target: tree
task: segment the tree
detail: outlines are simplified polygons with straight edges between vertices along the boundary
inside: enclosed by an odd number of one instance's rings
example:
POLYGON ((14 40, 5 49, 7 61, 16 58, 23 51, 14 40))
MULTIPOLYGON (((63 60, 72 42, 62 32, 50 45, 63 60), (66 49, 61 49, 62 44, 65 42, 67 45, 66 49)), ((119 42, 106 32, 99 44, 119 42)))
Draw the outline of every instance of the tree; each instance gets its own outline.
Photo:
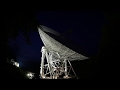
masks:
POLYGON ((119 54, 118 55, 119 47, 119 29, 120 29, 119 25, 120 17, 119 19, 120 13, 117 11, 107 11, 106 13, 105 11, 105 16, 106 22, 104 24, 102 30, 101 28, 102 33, 100 45, 100 50, 98 58, 98 64, 100 65, 97 65, 98 69, 94 71, 97 71, 97 76, 98 74, 100 78, 113 78, 117 77, 114 75, 118 75, 116 74, 117 72, 117 62, 119 59, 118 60, 119 56, 118 58, 119 54))
POLYGON ((32 31, 36 31, 37 29, 38 22, 37 21, 35 15, 36 12, 34 11, 29 12, 25 12, 21 11, 23 12, 1 12, 2 14, 1 16, 2 30, 0 30, 0 35, 1 33, 0 38, 1 45, 0 50, 1 56, 1 60, 3 60, 8 56, 10 51, 9 52, 9 47, 7 43, 9 38, 14 38, 15 40, 16 36, 18 36, 20 31, 21 32, 22 32, 25 38, 27 43, 30 44, 30 42, 29 38, 28 33, 32 31))

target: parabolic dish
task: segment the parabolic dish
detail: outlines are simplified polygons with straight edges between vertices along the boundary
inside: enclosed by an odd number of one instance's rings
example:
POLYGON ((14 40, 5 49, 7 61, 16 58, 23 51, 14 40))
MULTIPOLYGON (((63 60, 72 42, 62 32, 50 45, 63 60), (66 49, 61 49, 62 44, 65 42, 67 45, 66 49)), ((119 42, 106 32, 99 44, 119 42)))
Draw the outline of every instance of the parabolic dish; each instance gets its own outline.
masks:
POLYGON ((89 58, 83 55, 78 53, 64 45, 53 38, 46 33, 47 32, 54 34, 60 35, 59 34, 59 33, 45 26, 41 25, 38 27, 38 31, 41 39, 44 45, 50 53, 50 51, 58 52, 61 57, 61 58, 71 60, 69 61, 82 60, 88 59, 89 58))

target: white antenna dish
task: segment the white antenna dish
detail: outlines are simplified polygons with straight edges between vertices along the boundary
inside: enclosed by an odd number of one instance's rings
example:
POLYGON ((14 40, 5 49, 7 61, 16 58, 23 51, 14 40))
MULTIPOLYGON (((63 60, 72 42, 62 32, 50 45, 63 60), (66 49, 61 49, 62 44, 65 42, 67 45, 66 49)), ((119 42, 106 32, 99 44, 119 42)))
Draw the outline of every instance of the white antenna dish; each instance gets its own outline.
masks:
POLYGON ((51 33, 55 35, 60 36, 60 35, 61 34, 56 31, 50 28, 43 25, 40 25, 39 28, 43 30, 42 31, 51 33))
POLYGON ((83 55, 78 53, 64 45, 53 38, 46 33, 48 32, 55 35, 59 36, 61 34, 45 26, 41 25, 38 27, 38 31, 41 39, 44 45, 41 50, 42 54, 41 60, 40 73, 40 77, 45 79, 50 78, 48 79, 53 79, 66 78, 64 79, 73 78, 75 76, 76 78, 76 75, 74 71, 70 62, 71 61, 80 60, 84 60, 89 58, 83 55), (47 64, 44 64, 45 58, 46 56, 47 64), (72 75, 72 78, 70 72, 72 70, 74 75, 72 75))

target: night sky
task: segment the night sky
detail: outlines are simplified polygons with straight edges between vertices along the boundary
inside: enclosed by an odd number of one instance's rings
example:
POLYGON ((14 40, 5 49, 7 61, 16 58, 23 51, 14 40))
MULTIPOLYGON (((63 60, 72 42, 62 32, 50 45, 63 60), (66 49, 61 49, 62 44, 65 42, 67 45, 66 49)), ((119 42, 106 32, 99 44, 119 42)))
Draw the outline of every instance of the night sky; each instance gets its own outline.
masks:
MULTIPOLYGON (((83 51, 86 52, 86 56, 90 57, 96 55, 94 54, 98 53, 100 40, 101 36, 101 29, 103 25, 104 21, 104 15, 102 11, 94 11, 96 12, 90 11, 69 11, 38 11, 29 13, 30 14, 34 14, 34 17, 31 18, 35 18, 39 24, 46 26, 63 34, 65 34, 66 37, 68 37, 77 44, 78 44, 80 48, 82 48, 83 51)), ((9 45, 16 58, 16 61, 19 62, 21 67, 25 67, 25 62, 29 63, 29 62, 33 61, 34 62, 40 62, 41 54, 41 48, 43 45, 38 32, 39 31, 29 32, 29 36, 31 44, 30 45, 26 42, 24 37, 21 32, 19 32, 19 36, 17 36, 15 40, 12 38, 9 39, 9 45)), ((23 12, 23 15, 25 18, 24 14, 23 12)), ((35 22, 30 21, 33 23, 35 22)), ((21 17, 19 18, 24 18, 22 17, 21 17)), ((24 27, 23 30, 25 30, 24 27)), ((28 14, 27 15, 30 17, 28 14)), ((15 16, 14 14, 13 16, 15 16)))
MULTIPOLYGON (((102 39, 102 45, 106 48, 109 42, 110 44, 114 41, 113 40, 109 41, 111 33, 109 33, 107 34, 108 31, 103 29, 104 26, 107 21, 105 15, 105 13, 101 11, 38 11, 32 12, 32 11, 30 12, 20 12, 20 15, 15 13, 8 15, 8 16, 14 23, 18 21, 13 17, 17 17, 17 19, 23 19, 24 23, 30 27, 31 27, 29 23, 33 23, 38 22, 38 25, 34 26, 36 30, 29 32, 29 36, 31 44, 27 44, 26 40, 25 42, 25 38, 22 33, 23 32, 19 32, 19 34, 16 38, 15 41, 13 38, 9 38, 9 42, 8 42, 12 52, 14 55, 17 62, 19 62, 21 67, 28 67, 28 66, 34 68, 31 63, 29 66, 30 61, 31 62, 35 62, 39 67, 41 55, 41 48, 43 45, 38 32, 37 27, 40 24, 48 27, 59 32, 59 33, 63 34, 67 37, 72 41, 76 43, 85 53, 84 55, 90 57, 90 58, 95 56, 99 54, 97 53, 100 53, 101 41, 102 39), (106 37, 104 36, 107 35, 106 37), (106 42, 106 47, 105 45, 106 42), (104 42, 103 40, 104 38, 104 42)), ((94 64, 91 62, 96 62, 97 61, 93 60, 87 62, 89 63, 88 65, 92 65, 94 64)), ((101 53, 102 58, 105 60, 108 56, 104 54, 103 56, 101 53)), ((110 48, 113 50, 111 47, 109 47, 105 50, 108 54, 107 50, 110 48)), ((89 68, 87 65, 87 64, 80 64, 82 65, 86 65, 86 69, 87 68, 89 68)), ((97 62, 103 63, 103 61, 101 58, 101 61, 99 61, 97 62)), ((27 29, 26 28, 22 28, 23 31, 27 29)), ((105 66, 105 64, 101 64, 103 65, 104 68, 105 66)), ((83 69, 79 67, 79 69, 80 69, 82 70, 83 69)), ((91 66, 91 68, 95 68, 94 67, 91 66)), ((107 60, 104 62, 107 63, 107 60)), ((92 71, 94 72, 95 69, 92 71)), ((16 23, 19 24, 19 23, 20 22, 16 23)), ((111 31, 113 30, 112 28, 111 31)), ((85 71, 84 74, 85 76, 85 71)))
MULTIPOLYGON (((104 17, 102 12, 87 12, 73 11, 69 12, 65 11, 38 11, 34 14, 36 15, 35 17, 38 21, 41 24, 51 28, 61 33, 63 33, 68 32, 68 34, 66 34, 70 39, 80 45, 80 47, 84 49, 88 54, 89 56, 94 54, 97 53, 100 39, 101 35, 101 31, 100 30, 102 26, 104 21, 104 17), (71 30, 71 33, 69 34, 69 30, 71 30)), ((19 61, 20 59, 25 60, 39 61, 40 53, 41 46, 43 45, 38 32, 36 31, 37 32, 33 32, 29 33, 30 39, 30 41, 33 43, 30 45, 28 45, 25 41, 23 36, 20 31, 19 33, 21 33, 17 37, 15 41, 12 39, 11 38, 9 43, 12 48, 13 48, 14 52, 16 55, 19 61)))

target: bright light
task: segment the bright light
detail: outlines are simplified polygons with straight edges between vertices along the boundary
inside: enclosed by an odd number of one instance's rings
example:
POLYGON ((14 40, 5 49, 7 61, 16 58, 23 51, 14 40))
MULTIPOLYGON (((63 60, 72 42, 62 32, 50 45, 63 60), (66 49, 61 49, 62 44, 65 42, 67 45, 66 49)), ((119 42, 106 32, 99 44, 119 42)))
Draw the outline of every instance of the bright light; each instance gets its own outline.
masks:
POLYGON ((28 74, 27 72, 27 77, 31 79, 34 77, 33 73, 29 72, 28 74))
POLYGON ((19 63, 15 62, 14 61, 14 65, 17 67, 19 67, 19 63))

